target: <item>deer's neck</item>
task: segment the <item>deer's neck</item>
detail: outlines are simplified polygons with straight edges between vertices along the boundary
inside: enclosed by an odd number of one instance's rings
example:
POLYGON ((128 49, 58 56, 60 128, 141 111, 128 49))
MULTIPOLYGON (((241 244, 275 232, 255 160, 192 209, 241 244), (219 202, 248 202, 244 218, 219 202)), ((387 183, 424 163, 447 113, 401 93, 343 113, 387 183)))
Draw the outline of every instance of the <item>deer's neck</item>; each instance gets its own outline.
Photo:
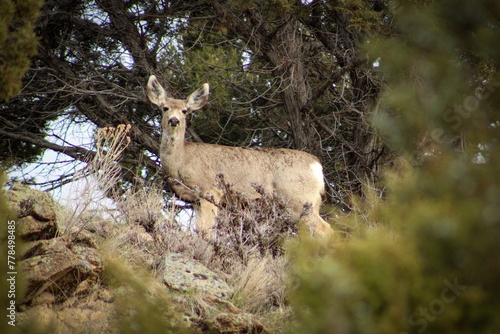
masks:
POLYGON ((164 131, 162 135, 161 149, 160 156, 162 164, 169 176, 176 178, 179 178, 179 171, 184 164, 185 159, 184 142, 185 129, 175 129, 176 133, 168 132, 164 131))

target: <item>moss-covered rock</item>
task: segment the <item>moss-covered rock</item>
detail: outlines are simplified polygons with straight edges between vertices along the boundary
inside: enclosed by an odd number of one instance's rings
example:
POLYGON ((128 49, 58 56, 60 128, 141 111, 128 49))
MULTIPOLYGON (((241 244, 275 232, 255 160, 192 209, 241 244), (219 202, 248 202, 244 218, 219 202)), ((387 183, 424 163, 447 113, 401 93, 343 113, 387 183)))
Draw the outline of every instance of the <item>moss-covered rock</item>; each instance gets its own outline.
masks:
POLYGON ((82 242, 83 237, 75 235, 71 235, 47 240, 40 240, 30 245, 25 254, 25 258, 21 263, 27 282, 27 290, 22 304, 31 303, 35 298, 47 290, 55 296, 55 302, 62 302, 72 295, 85 292, 91 285, 89 282, 95 282, 103 268, 103 263, 96 248, 91 246, 93 241, 82 242))
POLYGON ((9 204, 13 211, 17 213, 18 218, 16 222, 17 235, 24 241, 29 241, 54 238, 58 230, 55 211, 55 205, 53 199, 48 193, 33 189, 21 184, 15 184, 6 193, 9 204))
POLYGON ((157 274, 170 289, 182 292, 204 292, 220 298, 228 299, 232 294, 234 289, 228 285, 220 275, 210 270, 200 263, 194 260, 177 253, 169 253, 162 256, 158 264, 158 270, 157 274))

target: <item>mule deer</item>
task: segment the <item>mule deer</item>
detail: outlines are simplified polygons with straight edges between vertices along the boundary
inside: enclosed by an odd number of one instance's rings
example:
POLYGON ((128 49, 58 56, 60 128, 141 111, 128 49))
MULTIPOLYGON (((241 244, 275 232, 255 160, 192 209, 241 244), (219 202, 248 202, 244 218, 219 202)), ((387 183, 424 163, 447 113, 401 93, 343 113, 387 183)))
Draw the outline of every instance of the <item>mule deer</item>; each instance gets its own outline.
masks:
POLYGON ((322 165, 316 157, 301 151, 286 149, 276 149, 233 147, 202 143, 185 142, 186 114, 203 107, 208 100, 209 86, 206 82, 185 100, 169 98, 156 77, 151 75, 147 87, 147 94, 151 102, 163 111, 160 156, 162 167, 169 179, 172 189, 178 197, 193 204, 196 214, 197 230, 206 233, 214 226, 218 208, 223 196, 222 191, 216 184, 216 176, 222 174, 226 182, 231 185, 236 192, 244 193, 250 199, 260 197, 252 184, 261 185, 266 192, 276 193, 289 199, 294 216, 299 220, 304 204, 309 203, 313 206, 311 212, 305 217, 305 221, 316 234, 326 237, 332 233, 331 226, 320 217, 319 210, 324 192, 322 165))

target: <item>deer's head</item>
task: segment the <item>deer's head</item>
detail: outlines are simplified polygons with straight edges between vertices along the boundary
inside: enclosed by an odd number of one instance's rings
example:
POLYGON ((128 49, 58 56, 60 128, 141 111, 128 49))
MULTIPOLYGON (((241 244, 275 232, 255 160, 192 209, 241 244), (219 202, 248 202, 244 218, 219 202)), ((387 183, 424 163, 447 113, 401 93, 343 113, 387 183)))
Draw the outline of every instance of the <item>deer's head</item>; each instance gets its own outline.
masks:
POLYGON ((186 126, 186 114, 192 111, 202 108, 208 100, 209 90, 208 82, 204 84, 190 95, 187 99, 184 100, 169 98, 163 88, 154 75, 151 75, 148 81, 147 90, 147 95, 151 102, 159 107, 162 111, 162 128, 164 133, 172 135, 178 130, 184 130, 186 126))

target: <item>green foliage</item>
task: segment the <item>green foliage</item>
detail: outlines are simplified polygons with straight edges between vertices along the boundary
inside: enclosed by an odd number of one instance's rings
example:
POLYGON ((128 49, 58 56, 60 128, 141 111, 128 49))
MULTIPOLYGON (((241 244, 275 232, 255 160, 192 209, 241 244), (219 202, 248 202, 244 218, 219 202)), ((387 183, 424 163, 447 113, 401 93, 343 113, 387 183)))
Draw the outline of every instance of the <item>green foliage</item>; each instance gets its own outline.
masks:
POLYGON ((199 38, 200 36, 192 36, 188 33, 186 40, 186 45, 189 49, 186 55, 184 68, 189 69, 185 75, 182 82, 179 82, 178 87, 187 87, 191 86, 191 91, 185 93, 184 98, 203 83, 207 81, 210 85, 210 102, 208 107, 196 112, 193 118, 193 125, 200 135, 200 138, 205 142, 209 142, 212 136, 218 136, 221 128, 224 128, 227 140, 231 142, 241 140, 242 128, 238 122, 231 122, 227 115, 221 111, 232 109, 232 99, 238 98, 238 92, 228 87, 226 82, 230 82, 232 76, 231 69, 242 68, 242 51, 229 45, 215 47, 216 40, 226 33, 223 28, 217 37, 209 36, 202 41, 199 45, 195 44, 191 46, 190 39, 199 38))
MULTIPOLYGON (((392 146, 411 162, 387 174, 387 200, 380 201, 369 216, 373 223, 344 241, 333 241, 329 250, 318 249, 317 245, 305 242, 294 250, 295 272, 294 302, 299 318, 294 328, 296 332, 341 333, 494 333, 500 331, 500 295, 496 286, 500 277, 500 174, 498 71, 500 50, 496 39, 500 17, 500 7, 492 1, 460 1, 459 5, 445 1, 431 4, 407 4, 398 8, 395 17, 401 33, 397 38, 370 40, 367 49, 370 56, 380 60, 380 70, 387 80, 387 86, 380 101, 378 113, 372 120, 392 146), (422 141, 430 143, 424 152, 418 150, 422 141)), ((359 220, 358 213, 346 219, 359 220)))
POLYGON ((332 7, 345 15, 349 16, 350 20, 350 27, 358 29, 364 32, 375 32, 383 26, 382 13, 377 11, 374 11, 369 2, 358 0, 342 0, 340 1, 329 1, 332 3, 332 7))
POLYGON ((234 9, 241 11, 251 11, 259 7, 263 9, 265 14, 274 19, 280 19, 284 13, 290 12, 294 7, 301 7, 296 2, 288 0, 277 0, 265 1, 247 0, 241 1, 237 0, 228 1, 234 9))
POLYGON ((43 3, 43 0, 33 0, 21 1, 1 0, 0 5, 0 100, 4 100, 8 101, 10 97, 19 93, 21 86, 21 81, 30 64, 30 57, 36 54, 37 40, 34 31, 35 21, 39 15, 39 11, 43 3))
POLYGON ((413 255, 414 251, 408 247, 408 239, 393 235, 382 229, 342 244, 326 256, 317 256, 320 250, 313 240, 304 240, 301 246, 293 252, 295 292, 292 303, 299 305, 296 332, 323 333, 347 332, 352 333, 369 333, 378 328, 380 332, 395 333, 401 328, 404 316, 408 310, 407 305, 412 298, 413 290, 422 284, 419 280, 420 264, 413 255))
MULTIPOLYGON (((31 63, 31 57, 37 53, 38 38, 34 35, 35 22, 39 15, 39 11, 43 3, 43 0, 33 0, 21 1, 1 0, 0 5, 0 101, 7 101, 21 91, 22 80, 31 63)), ((14 141, 0 134, 0 159, 4 168, 8 168, 17 163, 31 162, 41 153, 41 149, 22 141, 18 138, 14 141)), ((32 131, 39 134, 44 124, 40 121, 34 126, 26 122, 28 110, 24 109, 13 112, 5 105, 0 107, 8 123, 4 126, 12 130, 17 120, 22 124, 23 131, 32 131)), ((23 105, 28 101, 23 100, 23 105)))

